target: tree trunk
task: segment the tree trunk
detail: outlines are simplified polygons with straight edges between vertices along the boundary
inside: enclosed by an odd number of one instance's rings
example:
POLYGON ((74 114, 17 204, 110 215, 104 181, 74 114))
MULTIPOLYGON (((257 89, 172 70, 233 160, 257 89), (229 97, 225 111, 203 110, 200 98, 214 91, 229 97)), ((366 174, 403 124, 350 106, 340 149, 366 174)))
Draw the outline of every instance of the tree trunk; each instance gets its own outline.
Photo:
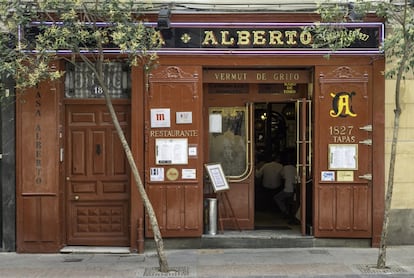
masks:
POLYGON ((122 146, 124 150, 134 178, 135 183, 143 201, 146 210, 148 214, 151 225, 154 235, 154 239, 159 261, 160 272, 168 272, 169 268, 166 256, 164 252, 164 246, 163 241, 156 216, 154 210, 143 185, 139 172, 132 154, 131 150, 120 125, 113 106, 111 98, 108 91, 108 88, 105 83, 103 77, 103 72, 102 68, 103 62, 103 55, 100 56, 97 62, 97 70, 94 66, 94 64, 81 54, 83 61, 87 63, 91 69, 96 75, 95 77, 102 88, 108 110, 122 146))
POLYGON ((382 269, 386 267, 386 254, 388 231, 389 215, 391 207, 392 198, 394 183, 394 178, 395 166, 397 151, 397 147, 399 128, 399 123, 401 112, 400 98, 400 94, 401 82, 407 58, 408 48, 407 50, 407 43, 404 53, 405 54, 402 58, 400 62, 396 78, 395 97, 394 122, 392 142, 391 149, 390 157, 389 174, 386 195, 385 199, 384 214, 383 224, 380 244, 379 253, 377 261, 377 268, 382 269))
POLYGON ((396 157, 397 150, 397 146, 399 127, 399 120, 401 112, 400 110, 395 109, 393 135, 390 158, 389 175, 386 195, 385 199, 384 216, 382 230, 379 252, 377 263, 377 268, 382 269, 386 267, 386 253, 388 230, 389 216, 392 198, 393 189, 394 181, 394 173, 396 157))
POLYGON ((169 270, 168 263, 164 251, 164 247, 163 242, 158 224, 155 213, 153 209, 152 205, 145 190, 138 170, 131 151, 128 143, 125 137, 116 115, 115 111, 113 107, 111 99, 106 88, 102 91, 104 92, 106 104, 110 113, 112 120, 125 152, 126 156, 131 168, 135 183, 141 196, 148 214, 154 235, 154 239, 156 244, 159 260, 160 272, 168 272, 169 270))

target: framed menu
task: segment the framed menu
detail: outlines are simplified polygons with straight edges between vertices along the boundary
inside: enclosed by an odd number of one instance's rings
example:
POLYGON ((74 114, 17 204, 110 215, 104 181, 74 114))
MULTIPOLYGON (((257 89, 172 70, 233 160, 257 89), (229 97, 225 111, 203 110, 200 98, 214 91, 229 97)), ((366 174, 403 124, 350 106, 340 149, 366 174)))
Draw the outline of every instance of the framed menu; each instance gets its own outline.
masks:
POLYGON ((329 170, 358 170, 358 144, 330 144, 328 154, 329 170))
POLYGON ((188 164, 188 138, 157 138, 155 142, 156 152, 155 156, 157 165, 184 165, 188 164))
POLYGON ((205 164, 205 167, 208 173, 214 192, 222 191, 230 189, 226 178, 223 171, 222 167, 220 163, 212 163, 210 164, 205 164))

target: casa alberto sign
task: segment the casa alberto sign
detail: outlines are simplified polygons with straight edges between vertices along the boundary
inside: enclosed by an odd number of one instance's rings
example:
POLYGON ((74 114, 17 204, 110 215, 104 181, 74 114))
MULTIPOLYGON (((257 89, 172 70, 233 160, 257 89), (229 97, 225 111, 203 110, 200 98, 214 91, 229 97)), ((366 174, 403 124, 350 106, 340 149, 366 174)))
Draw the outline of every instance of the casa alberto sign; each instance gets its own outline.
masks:
MULTIPOLYGON (((313 37, 312 31, 305 30, 306 24, 262 24, 255 23, 247 24, 228 24, 196 25, 190 23, 186 24, 171 24, 172 28, 159 30, 157 34, 162 46, 161 49, 180 50, 180 49, 208 51, 216 50, 249 51, 257 50, 278 51, 321 51, 312 47, 313 37)), ((341 50, 365 52, 379 52, 384 35, 382 23, 362 23, 354 24, 350 23, 342 26, 358 38, 353 45, 341 50)))
MULTIPOLYGON (((158 30, 154 36, 161 44, 161 48, 156 51, 162 53, 184 53, 191 54, 215 52, 225 54, 242 52, 253 54, 276 53, 280 52, 285 53, 326 53, 331 51, 327 48, 313 48, 313 33, 306 28, 312 26, 312 23, 194 23, 171 22, 171 28, 158 30)), ((355 42, 345 49, 340 49, 336 52, 347 53, 373 54, 382 53, 381 46, 384 39, 384 24, 376 22, 368 22, 364 23, 345 23, 341 24, 338 32, 345 30, 352 33, 357 38, 355 42)), ((40 32, 39 25, 62 25, 62 22, 32 22, 25 31, 25 35, 30 42, 40 32)), ((105 47, 104 52, 116 53, 121 51, 109 42, 105 47)), ((100 22, 99 28, 111 27, 111 22, 100 22)), ((147 22, 147 27, 157 27, 157 22, 147 22)), ((63 49, 57 53, 66 53, 71 51, 63 49)))

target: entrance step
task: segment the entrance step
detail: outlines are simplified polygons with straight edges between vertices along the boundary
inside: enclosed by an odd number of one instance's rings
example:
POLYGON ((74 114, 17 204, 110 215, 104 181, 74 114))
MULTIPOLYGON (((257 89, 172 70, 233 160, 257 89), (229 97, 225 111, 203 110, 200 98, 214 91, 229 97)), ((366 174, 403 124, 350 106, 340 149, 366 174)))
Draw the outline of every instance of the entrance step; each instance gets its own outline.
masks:
POLYGON ((66 246, 60 250, 60 253, 64 253, 85 254, 91 254, 89 253, 96 254, 130 254, 129 248, 127 247, 110 247, 90 246, 66 246))
MULTIPOLYGON (((261 230, 257 230, 253 231, 244 231, 240 232, 236 231, 226 231, 222 233, 214 235, 203 235, 199 238, 163 238, 163 241, 165 249, 197 249, 220 248, 299 248, 322 247, 370 247, 371 242, 370 239, 331 239, 315 238, 312 236, 304 236, 297 234, 284 233, 283 231, 277 231, 271 230, 267 231, 261 230)), ((153 238, 147 238, 145 241, 145 250, 155 250, 155 244, 153 238)))

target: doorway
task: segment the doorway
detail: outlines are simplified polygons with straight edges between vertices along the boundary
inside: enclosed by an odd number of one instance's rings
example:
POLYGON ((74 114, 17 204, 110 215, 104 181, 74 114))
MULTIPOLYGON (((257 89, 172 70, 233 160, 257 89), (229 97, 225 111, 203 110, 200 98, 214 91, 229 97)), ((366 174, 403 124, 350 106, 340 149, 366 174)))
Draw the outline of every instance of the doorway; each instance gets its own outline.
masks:
MULTIPOLYGON (((66 166, 66 215, 67 245, 129 246, 129 208, 130 204, 129 172, 124 152, 108 113, 105 104, 86 104, 80 103, 66 105, 66 166)), ((128 139, 129 137, 129 103, 115 106, 119 121, 128 139)))
POLYGON ((254 127, 254 143, 255 179, 254 183, 255 201, 255 213, 254 228, 257 230, 299 230, 300 223, 300 201, 298 157, 297 147, 298 135, 298 124, 296 106, 295 102, 260 102, 254 104, 254 117, 253 121, 254 127), (271 171, 272 177, 267 176, 271 171), (289 177, 289 173, 295 177, 289 177), (272 168, 272 171, 266 169, 272 168))
MULTIPOLYGON (((306 234, 305 227, 309 221, 299 221, 312 214, 312 208, 300 207, 300 204, 312 204, 312 199, 306 199, 309 193, 306 189, 306 178, 311 176, 310 115, 310 70, 289 70, 297 74, 297 83, 280 82, 276 77, 282 76, 282 70, 262 70, 248 69, 239 71, 245 74, 245 82, 251 79, 250 83, 240 83, 226 79, 226 70, 211 70, 204 70, 204 104, 206 108, 205 124, 205 143, 206 163, 221 163, 230 186, 228 194, 237 219, 242 230, 287 230, 295 229, 297 234, 306 234), (256 171, 265 163, 271 160, 274 155, 282 159, 284 164, 291 163, 298 179, 294 181, 294 192, 286 202, 289 213, 282 214, 273 198, 283 187, 278 185, 278 190, 268 191, 262 189, 262 180, 256 176, 256 171), (257 76, 269 76, 256 81, 257 76), (219 76, 224 76, 222 81, 219 76), (307 176, 303 178, 305 172, 307 176)), ((205 196, 211 195, 211 189, 207 180, 205 184, 205 196)), ((234 225, 225 223, 225 229, 234 229, 234 225)), ((235 70, 229 71, 230 80, 235 70)))

